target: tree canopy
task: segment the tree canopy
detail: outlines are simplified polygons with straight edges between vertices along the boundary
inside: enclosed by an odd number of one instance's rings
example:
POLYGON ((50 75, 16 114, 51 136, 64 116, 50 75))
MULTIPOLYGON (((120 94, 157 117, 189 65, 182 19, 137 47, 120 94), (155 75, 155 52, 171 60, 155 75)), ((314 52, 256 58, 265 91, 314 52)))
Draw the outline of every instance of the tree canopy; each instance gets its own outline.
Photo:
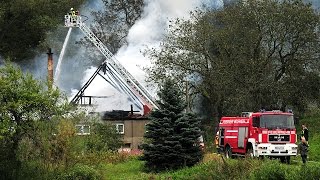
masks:
POLYGON ((254 111, 263 108, 291 108, 299 112, 303 112, 309 104, 319 104, 319 80, 319 23, 319 15, 310 4, 305 3, 301 0, 288 0, 284 1, 272 0, 249 0, 244 3, 240 1, 217 10, 201 11, 194 11, 190 20, 177 19, 173 21, 168 34, 159 48, 149 49, 145 52, 153 61, 154 66, 150 71, 151 79, 160 82, 166 77, 170 76, 182 80, 188 79, 195 93, 199 93, 209 101, 209 107, 217 117, 227 114, 237 114, 242 111, 254 111))
POLYGON ((150 116, 151 121, 146 126, 146 132, 145 134, 146 142, 143 146, 143 155, 142 159, 146 161, 145 165, 149 170, 158 171, 173 169, 177 169, 182 167, 194 165, 202 159, 202 153, 199 145, 197 141, 201 134, 200 127, 200 121, 193 113, 184 113, 185 106, 185 102, 183 101, 182 94, 174 83, 175 81, 167 80, 158 94, 160 99, 158 102, 160 108, 153 111, 150 116))
MULTIPOLYGON (((6 150, 6 153, 1 153, 0 155, 1 162, 17 163, 16 168, 20 169, 20 161, 17 154, 19 144, 21 140, 27 138, 35 140, 38 137, 34 137, 34 122, 39 121, 46 121, 51 120, 52 117, 62 115, 68 112, 69 107, 67 101, 63 99, 58 90, 51 89, 47 90, 44 83, 42 83, 34 79, 31 74, 25 74, 18 68, 11 64, 8 63, 4 66, 0 67, 0 120, 1 126, 0 133, 0 146, 1 152, 6 150)), ((4 169, 0 169, 1 172, 4 169)))
POLYGON ((37 179, 56 179, 44 176, 53 173, 57 177, 56 171, 60 171, 59 169, 68 169, 80 161, 84 162, 96 155, 98 160, 91 160, 96 162, 104 160, 101 156, 109 156, 111 151, 116 151, 121 145, 121 139, 114 126, 103 124, 100 120, 100 116, 87 115, 81 111, 73 111, 73 107, 69 105, 69 103, 64 95, 57 89, 47 88, 46 84, 33 78, 31 74, 22 72, 21 69, 7 62, 5 65, 0 67, 0 168, 0 178, 11 179, 28 179, 28 177, 37 179), (89 126, 89 133, 84 136, 76 135, 82 131, 77 132, 76 127, 84 125, 89 126))
POLYGON ((0 106, 1 120, 10 120, 11 126, 16 125, 18 126, 29 121, 34 120, 47 120, 54 115, 60 115, 65 112, 67 106, 69 105, 63 103, 60 92, 57 90, 46 89, 45 84, 34 79, 32 75, 28 73, 24 74, 19 68, 9 63, 8 63, 0 68, 0 83, 1 87, 0 94, 0 106))
POLYGON ((35 50, 40 44, 43 46, 47 31, 54 30, 58 24, 62 24, 64 15, 68 12, 71 7, 79 7, 85 0, 35 0, 31 1, 25 0, 2 0, 0 4, 0 55, 6 58, 10 58, 14 61, 20 61, 27 58, 33 57, 35 50))
MULTIPOLYGON (((91 29, 96 36, 107 46, 111 53, 115 54, 120 47, 127 44, 126 38, 129 30, 134 24, 141 16, 144 5, 144 0, 128 0, 116 1, 102 0, 104 5, 104 9, 100 11, 94 11, 91 13, 94 19, 94 23, 91 25, 91 29)), ((89 42, 85 40, 81 40, 81 43, 86 45, 87 47, 91 47, 89 42)))

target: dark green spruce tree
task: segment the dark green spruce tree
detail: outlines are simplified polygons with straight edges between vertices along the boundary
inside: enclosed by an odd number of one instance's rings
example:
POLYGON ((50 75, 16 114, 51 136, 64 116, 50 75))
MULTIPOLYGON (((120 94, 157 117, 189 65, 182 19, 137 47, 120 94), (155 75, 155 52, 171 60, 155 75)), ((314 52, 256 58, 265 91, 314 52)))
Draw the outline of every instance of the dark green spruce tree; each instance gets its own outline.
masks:
POLYGON ((151 122, 147 124, 145 136, 146 143, 142 145, 144 150, 142 158, 145 162, 145 166, 148 170, 155 171, 171 170, 194 165, 202 159, 203 155, 197 139, 201 136, 200 121, 193 113, 185 113, 185 103, 183 99, 182 93, 172 80, 167 80, 158 94, 160 100, 158 101, 159 109, 154 110, 150 115, 151 122))

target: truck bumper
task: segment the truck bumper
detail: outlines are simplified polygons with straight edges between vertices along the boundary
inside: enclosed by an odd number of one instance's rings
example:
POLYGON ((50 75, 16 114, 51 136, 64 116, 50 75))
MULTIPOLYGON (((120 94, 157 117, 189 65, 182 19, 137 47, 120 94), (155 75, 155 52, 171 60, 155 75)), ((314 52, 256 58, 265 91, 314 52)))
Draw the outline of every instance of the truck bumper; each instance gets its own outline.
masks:
POLYGON ((296 144, 278 144, 264 143, 260 143, 262 144, 258 144, 256 148, 256 156, 292 156, 296 156, 298 147, 296 144))

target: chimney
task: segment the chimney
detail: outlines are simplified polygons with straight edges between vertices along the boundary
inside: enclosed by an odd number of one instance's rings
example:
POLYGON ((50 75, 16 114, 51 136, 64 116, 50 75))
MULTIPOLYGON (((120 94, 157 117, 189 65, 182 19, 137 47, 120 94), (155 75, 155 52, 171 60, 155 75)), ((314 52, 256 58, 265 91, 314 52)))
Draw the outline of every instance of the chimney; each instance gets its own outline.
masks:
POLYGON ((53 53, 51 52, 51 48, 48 48, 48 53, 47 51, 48 57, 48 63, 47 67, 48 71, 48 89, 51 89, 53 84, 53 60, 52 55, 53 53))

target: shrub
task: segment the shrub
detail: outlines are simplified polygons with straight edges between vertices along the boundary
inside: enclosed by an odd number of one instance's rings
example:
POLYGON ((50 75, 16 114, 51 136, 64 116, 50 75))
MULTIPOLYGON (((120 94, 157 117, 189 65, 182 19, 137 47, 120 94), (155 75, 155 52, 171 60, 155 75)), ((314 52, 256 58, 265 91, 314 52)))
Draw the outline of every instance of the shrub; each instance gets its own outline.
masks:
POLYGON ((187 180, 200 179, 210 179, 209 177, 217 172, 216 170, 218 165, 216 162, 210 161, 211 162, 202 163, 196 166, 190 167, 188 167, 175 171, 164 173, 160 179, 183 179, 187 180))
POLYGON ((316 133, 314 133, 313 137, 310 139, 309 144, 310 145, 309 152, 309 159, 307 160, 315 161, 319 161, 320 159, 320 154, 319 150, 320 146, 320 134, 316 133))
POLYGON ((75 157, 74 161, 79 163, 91 165, 97 165, 101 163, 108 163, 115 164, 124 162, 129 160, 134 159, 138 157, 138 155, 132 155, 128 153, 121 153, 109 151, 104 151, 106 152, 87 152, 79 155, 75 157))
POLYGON ((307 164, 302 166, 300 172, 300 178, 298 179, 320 179, 320 167, 319 163, 315 164, 311 164, 309 163, 307 164))
POLYGON ((281 164, 277 161, 272 161, 266 161, 257 169, 251 174, 252 178, 252 179, 261 180, 267 180, 288 179, 297 179, 298 173, 299 171, 298 166, 287 165, 285 164, 281 164))
POLYGON ((91 167, 86 165, 78 164, 73 167, 69 169, 64 173, 61 175, 59 179, 78 180, 98 180, 102 179, 101 173, 100 175, 98 171, 97 171, 91 167))
POLYGON ((219 166, 218 164, 218 173, 214 174, 210 175, 214 178, 218 175, 220 180, 221 179, 248 179, 250 174, 250 172, 254 171, 256 167, 260 166, 260 162, 256 160, 250 159, 235 159, 237 160, 228 159, 220 164, 219 166))
POLYGON ((249 179, 250 177, 250 173, 260 166, 261 162, 256 160, 248 159, 246 159, 232 160, 229 159, 225 161, 209 161, 199 164, 196 166, 182 169, 171 173, 167 173, 163 175, 165 177, 163 178, 182 179, 249 179))
POLYGON ((27 161, 29 162, 24 162, 18 172, 19 172, 18 175, 13 179, 22 179, 20 180, 27 179, 36 179, 34 180, 43 179, 54 179, 62 173, 62 168, 56 167, 48 167, 47 164, 37 161, 27 161))
POLYGON ((122 144, 121 137, 117 132, 113 124, 106 124, 98 122, 94 122, 92 123, 91 124, 91 133, 89 137, 88 135, 88 140, 86 143, 87 149, 90 151, 114 151, 118 150, 121 146, 122 144))

